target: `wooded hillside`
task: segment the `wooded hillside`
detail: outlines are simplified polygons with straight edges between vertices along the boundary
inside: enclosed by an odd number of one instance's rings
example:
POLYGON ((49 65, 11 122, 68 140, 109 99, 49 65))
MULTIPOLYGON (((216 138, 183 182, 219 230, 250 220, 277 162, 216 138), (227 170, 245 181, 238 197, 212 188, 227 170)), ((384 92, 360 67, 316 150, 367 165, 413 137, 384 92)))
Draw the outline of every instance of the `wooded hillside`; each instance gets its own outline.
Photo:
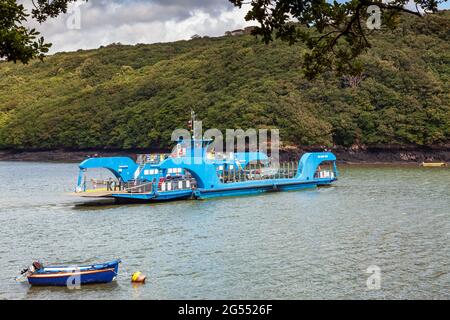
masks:
POLYGON ((350 79, 330 73, 314 81, 306 80, 302 73, 302 45, 290 45, 277 41, 267 46, 249 35, 215 38, 206 38, 162 44, 128 46, 117 44, 95 50, 61 53, 46 58, 44 62, 35 61, 27 65, 0 62, 0 149, 48 149, 61 148, 76 149, 97 148, 102 149, 165 148, 171 145, 170 136, 173 129, 185 127, 192 107, 204 122, 204 128, 280 128, 283 143, 297 145, 363 145, 394 144, 439 145, 450 141, 450 12, 446 11, 425 18, 407 17, 394 33, 381 34, 370 39, 374 47, 362 59, 365 70, 359 85, 353 86, 350 79))

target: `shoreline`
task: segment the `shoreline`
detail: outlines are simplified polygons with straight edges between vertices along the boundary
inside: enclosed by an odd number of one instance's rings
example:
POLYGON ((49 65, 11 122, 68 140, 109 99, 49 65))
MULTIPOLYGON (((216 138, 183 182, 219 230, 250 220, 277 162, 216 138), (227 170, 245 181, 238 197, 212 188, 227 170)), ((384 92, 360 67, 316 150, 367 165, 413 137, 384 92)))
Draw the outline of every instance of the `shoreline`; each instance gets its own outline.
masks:
MULTIPOLYGON (((374 148, 355 147, 349 148, 337 147, 329 150, 334 153, 338 159, 338 163, 350 165, 418 165, 424 162, 443 162, 450 163, 450 147, 446 146, 441 146, 437 147, 420 148, 414 147, 386 147, 382 148, 378 147, 374 148)), ((87 150, 73 151, 60 149, 44 151, 0 150, 0 161, 32 162, 79 163, 88 158, 99 157, 129 156, 136 159, 137 154, 148 153, 168 153, 163 150, 87 150)), ((318 151, 323 151, 323 148, 305 147, 296 147, 280 151, 280 157, 282 161, 299 159, 303 153, 318 151)))

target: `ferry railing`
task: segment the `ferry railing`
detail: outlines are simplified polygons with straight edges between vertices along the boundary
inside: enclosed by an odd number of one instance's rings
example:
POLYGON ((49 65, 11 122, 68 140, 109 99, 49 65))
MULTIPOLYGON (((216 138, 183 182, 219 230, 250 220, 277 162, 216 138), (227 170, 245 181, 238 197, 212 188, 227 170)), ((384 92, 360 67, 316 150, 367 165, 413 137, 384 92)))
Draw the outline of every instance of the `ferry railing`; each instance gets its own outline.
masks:
POLYGON ((86 193, 101 192, 107 192, 112 193, 117 192, 140 193, 151 193, 153 190, 153 182, 133 181, 125 183, 115 180, 109 180, 91 179, 89 180, 85 180, 82 187, 82 192, 86 193))
POLYGON ((331 170, 322 170, 317 172, 316 172, 314 177, 317 179, 330 179, 335 178, 335 175, 333 171, 331 170))
POLYGON ((196 182, 195 179, 180 179, 176 180, 167 180, 163 182, 159 183, 158 190, 160 192, 165 192, 183 190, 190 190, 196 186, 196 182))
POLYGON ((132 194, 137 193, 135 194, 151 193, 153 190, 153 185, 152 181, 147 183, 136 185, 131 185, 134 183, 130 183, 126 184, 126 186, 124 190, 125 191, 132 194))
POLYGON ((166 159, 170 156, 170 154, 160 153, 158 154, 138 154, 137 157, 137 163, 140 164, 144 165, 147 164, 156 164, 160 163, 166 159))
POLYGON ((263 166, 259 164, 251 164, 241 170, 231 169, 220 171, 218 173, 220 181, 224 183, 228 183, 250 181, 255 181, 275 179, 290 179, 294 178, 297 174, 298 168, 298 164, 294 162, 285 162, 287 163, 282 163, 277 167, 269 167, 263 166))
POLYGON ((117 181, 113 180, 88 179, 90 180, 85 179, 82 185, 81 191, 85 193, 100 192, 112 191, 119 183, 117 181))
POLYGON ((330 163, 326 164, 322 164, 318 167, 316 173, 315 171, 314 178, 317 179, 332 179, 336 177, 336 175, 333 168, 333 165, 330 163))

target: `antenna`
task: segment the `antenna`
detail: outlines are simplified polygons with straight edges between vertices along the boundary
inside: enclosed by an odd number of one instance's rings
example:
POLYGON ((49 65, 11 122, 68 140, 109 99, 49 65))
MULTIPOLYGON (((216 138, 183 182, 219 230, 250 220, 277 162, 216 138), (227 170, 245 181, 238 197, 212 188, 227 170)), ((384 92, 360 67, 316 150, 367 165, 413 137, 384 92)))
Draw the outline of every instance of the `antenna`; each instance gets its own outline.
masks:
POLYGON ((195 119, 196 115, 195 117, 195 112, 192 108, 191 110, 191 120, 189 122, 189 128, 191 132, 192 134, 193 132, 195 119))

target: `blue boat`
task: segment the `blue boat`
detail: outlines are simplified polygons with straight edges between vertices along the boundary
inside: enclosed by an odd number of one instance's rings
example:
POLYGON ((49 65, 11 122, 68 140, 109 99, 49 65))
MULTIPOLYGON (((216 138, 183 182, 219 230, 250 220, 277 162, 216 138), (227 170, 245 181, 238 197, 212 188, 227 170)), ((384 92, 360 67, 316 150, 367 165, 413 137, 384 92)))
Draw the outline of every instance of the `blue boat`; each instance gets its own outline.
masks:
POLYGON ((139 155, 136 161, 129 157, 91 158, 84 161, 79 165, 79 175, 75 195, 90 198, 112 198, 119 202, 154 202, 187 199, 205 199, 218 197, 252 195, 268 192, 279 191, 291 191, 330 185, 337 180, 339 174, 336 165, 336 156, 330 152, 316 152, 304 154, 299 161, 280 164, 276 161, 272 161, 264 152, 215 152, 213 141, 193 138, 189 140, 180 139, 171 154, 145 155, 139 155), (106 180, 88 179, 88 173, 90 169, 106 169, 112 177, 106 180))
POLYGON ((32 272, 28 271, 27 278, 30 285, 35 286, 66 286, 72 284, 78 284, 82 285, 108 283, 114 281, 118 273, 118 267, 122 260, 117 260, 109 262, 85 266, 70 267, 66 266, 57 266, 43 267, 32 272))

